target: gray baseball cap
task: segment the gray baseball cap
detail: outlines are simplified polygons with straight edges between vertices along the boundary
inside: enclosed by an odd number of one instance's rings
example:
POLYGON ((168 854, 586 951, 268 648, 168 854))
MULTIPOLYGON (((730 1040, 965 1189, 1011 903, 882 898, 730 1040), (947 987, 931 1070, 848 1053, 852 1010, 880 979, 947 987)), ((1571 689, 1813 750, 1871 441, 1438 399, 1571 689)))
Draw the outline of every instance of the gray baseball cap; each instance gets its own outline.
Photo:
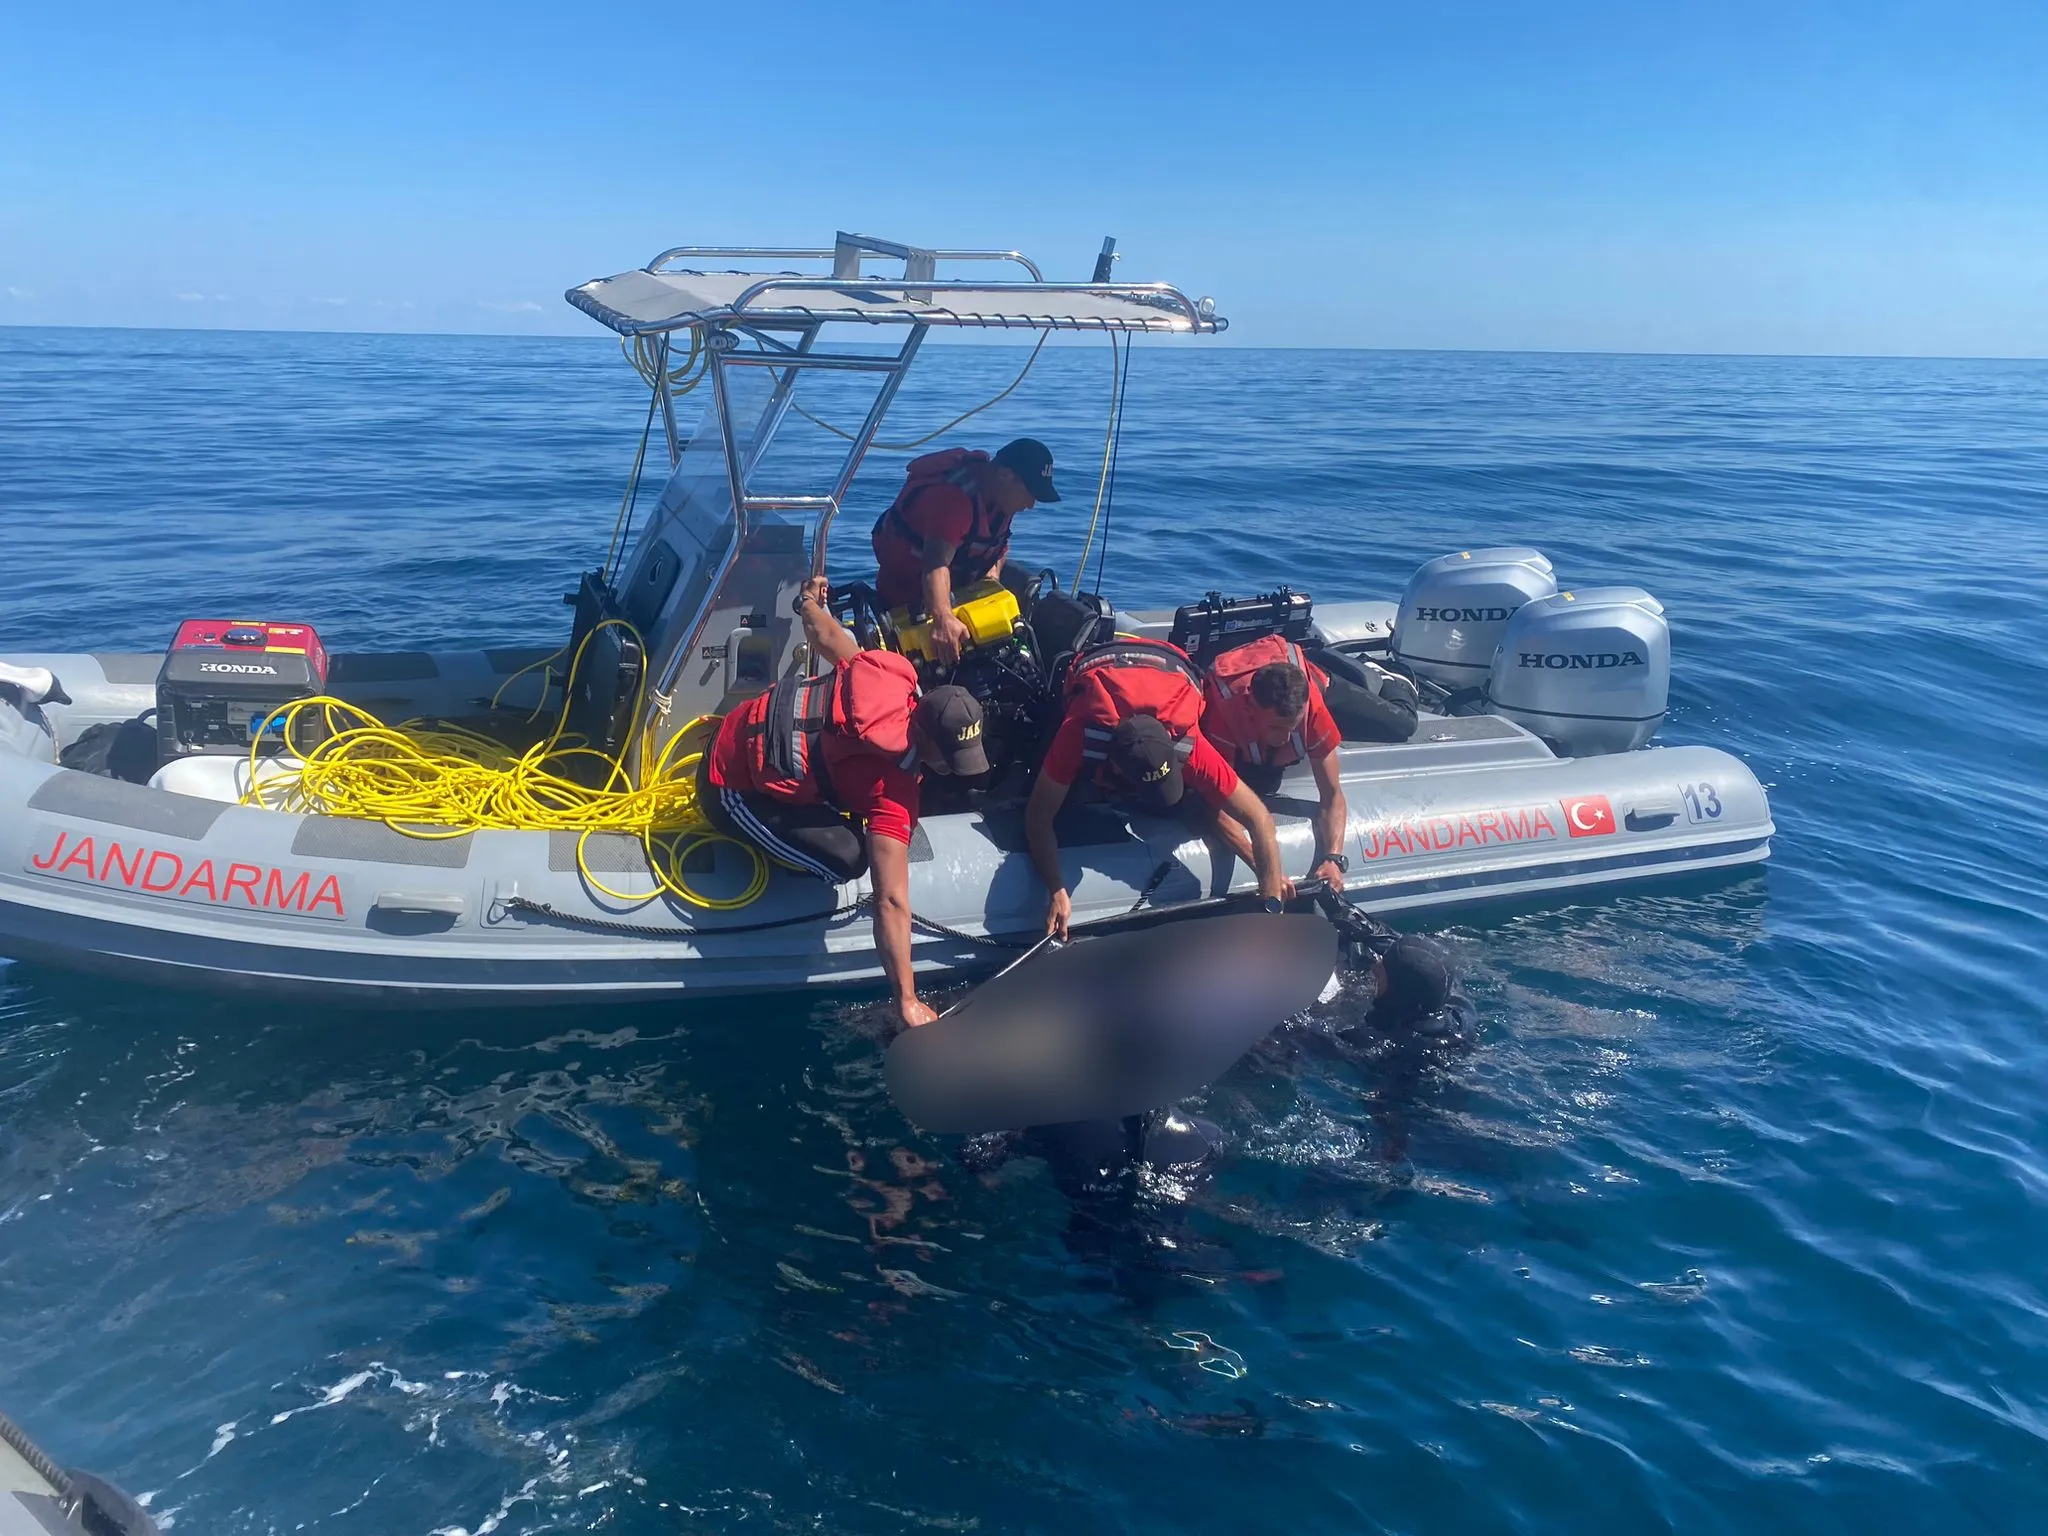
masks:
POLYGON ((990 766, 983 735, 984 719, 981 703, 963 686, 948 684, 924 692, 916 707, 916 722, 939 746, 952 775, 970 777, 987 773, 990 766))

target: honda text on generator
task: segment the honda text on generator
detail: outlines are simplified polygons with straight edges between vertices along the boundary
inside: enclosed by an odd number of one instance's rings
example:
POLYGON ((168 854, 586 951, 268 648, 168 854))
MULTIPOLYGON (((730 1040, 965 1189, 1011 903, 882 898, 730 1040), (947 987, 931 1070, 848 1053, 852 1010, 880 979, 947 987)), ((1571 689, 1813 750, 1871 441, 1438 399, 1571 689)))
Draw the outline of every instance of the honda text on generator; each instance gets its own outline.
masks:
POLYGON ((310 626, 262 621, 188 620, 179 626, 156 679, 156 719, 161 763, 202 755, 247 756, 254 749, 267 755, 283 750, 283 712, 294 702, 326 692, 329 660, 316 632, 310 626))

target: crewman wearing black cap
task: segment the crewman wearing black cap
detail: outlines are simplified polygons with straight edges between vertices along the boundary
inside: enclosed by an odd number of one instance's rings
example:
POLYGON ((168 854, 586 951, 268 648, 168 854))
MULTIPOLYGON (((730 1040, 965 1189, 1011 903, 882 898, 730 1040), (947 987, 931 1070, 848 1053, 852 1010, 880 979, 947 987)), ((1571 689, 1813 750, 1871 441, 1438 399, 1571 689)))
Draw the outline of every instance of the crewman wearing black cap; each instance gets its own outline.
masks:
POLYGON ((838 886, 872 870, 875 944, 906 1025, 930 1023, 936 1013, 917 996, 912 968, 909 847, 919 810, 920 771, 971 776, 988 772, 981 705, 964 688, 950 685, 920 692, 915 667, 897 652, 864 649, 827 608, 826 578, 807 581, 797 603, 808 644, 826 669, 812 675, 794 674, 727 714, 699 769, 698 804, 715 831, 753 845, 778 863, 838 886))
POLYGON ((1077 782, 1087 778, 1101 797, 1137 813, 1164 816, 1194 811, 1193 820, 1214 822, 1214 808, 1226 808, 1248 833, 1260 892, 1269 897, 1291 897, 1293 889, 1282 873, 1274 824, 1266 806, 1201 732, 1204 678, 1184 653, 1166 642, 1125 637, 1082 652, 1069 666, 1064 686, 1065 714, 1044 759, 1027 805, 1026 833, 1033 864, 1049 891, 1046 932, 1065 938, 1071 913, 1054 825, 1056 814, 1077 782), (1192 783, 1201 805, 1184 805, 1184 790, 1192 783))
MULTIPOLYGON (((942 663, 956 661, 969 632, 954 615, 954 594, 974 583, 1003 574, 1013 518, 1037 504, 1061 500, 1052 478, 1052 452, 1036 439, 1020 438, 1005 445, 992 457, 978 450, 950 449, 922 456, 909 465, 905 485, 874 527, 872 541, 878 564, 876 591, 884 609, 910 607, 933 617, 932 644, 942 663)), ((1021 587, 1021 581, 1005 576, 1006 586, 1021 587)))

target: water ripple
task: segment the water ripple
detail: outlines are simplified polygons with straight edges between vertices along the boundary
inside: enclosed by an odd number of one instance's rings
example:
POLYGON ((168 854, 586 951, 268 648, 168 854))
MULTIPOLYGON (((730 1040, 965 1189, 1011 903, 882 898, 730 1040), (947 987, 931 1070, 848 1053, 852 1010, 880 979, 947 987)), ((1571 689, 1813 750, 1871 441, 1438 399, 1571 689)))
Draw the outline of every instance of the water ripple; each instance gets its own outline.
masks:
MULTIPOLYGON (((119 1475, 175 1529, 482 1532, 730 1530, 2027 1530, 2048 1483, 2048 1292, 2031 1257, 2048 1237, 2038 796, 2048 769, 2048 367, 1990 363, 1237 352, 1141 349, 1107 557, 1108 586, 1130 604, 1275 583, 1391 593, 1420 558, 1488 541, 1537 544, 1571 581, 1636 581, 1669 605, 1678 667, 1668 739, 1730 745, 1770 783, 1781 836, 1766 877, 1444 926, 1482 1015, 1478 1038, 1454 1049, 1359 1037, 1346 995, 1273 1037, 1201 1101, 1235 1149, 1212 1183, 1149 1182, 1134 1221, 1105 1232, 1026 1160, 975 1168, 902 1124, 882 1090, 869 1000, 719 1002, 606 1017, 345 1015, 185 1000, 0 965, 0 1299, 13 1326, 0 1398, 67 1457, 119 1475)), ((522 643, 561 625, 558 595, 607 538, 645 398, 603 342, 0 330, 0 506, 10 543, 0 648, 152 648, 187 614, 226 607, 312 618, 339 648, 522 643)), ((1070 499, 1024 520, 1019 551, 1069 570, 1108 388, 1099 351, 1054 349, 971 440, 1031 432, 1055 444, 1070 499)), ((1015 351, 940 347, 899 402, 905 436, 1008 382, 1015 351)), ((899 455, 862 475, 849 522, 881 506, 899 455)))

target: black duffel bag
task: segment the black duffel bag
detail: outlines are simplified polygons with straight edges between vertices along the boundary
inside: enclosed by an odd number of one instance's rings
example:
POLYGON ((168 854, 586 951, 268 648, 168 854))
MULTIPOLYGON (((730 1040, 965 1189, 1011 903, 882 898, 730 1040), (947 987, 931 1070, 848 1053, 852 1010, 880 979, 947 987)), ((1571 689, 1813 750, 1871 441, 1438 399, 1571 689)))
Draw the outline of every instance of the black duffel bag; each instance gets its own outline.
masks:
POLYGON ((1322 692, 1328 709, 1344 740, 1366 742, 1402 742, 1411 739, 1417 725, 1418 692, 1409 679, 1367 660, 1330 649, 1316 648, 1305 654, 1330 680, 1322 692))

